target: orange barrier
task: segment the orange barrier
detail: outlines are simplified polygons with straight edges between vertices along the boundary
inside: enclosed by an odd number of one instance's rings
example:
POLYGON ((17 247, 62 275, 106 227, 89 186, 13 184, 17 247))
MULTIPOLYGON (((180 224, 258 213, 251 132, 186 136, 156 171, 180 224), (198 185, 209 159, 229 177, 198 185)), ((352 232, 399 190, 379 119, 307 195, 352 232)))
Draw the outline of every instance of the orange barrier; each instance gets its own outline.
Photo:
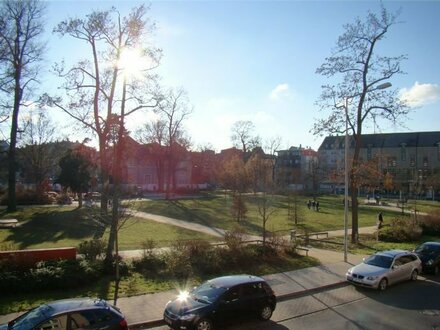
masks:
POLYGON ((61 259, 76 260, 76 247, 66 247, 64 248, 58 248, 36 249, 23 250, 7 251, 0 251, 0 260, 8 260, 17 263, 25 265, 31 265, 41 261, 57 260, 61 259))

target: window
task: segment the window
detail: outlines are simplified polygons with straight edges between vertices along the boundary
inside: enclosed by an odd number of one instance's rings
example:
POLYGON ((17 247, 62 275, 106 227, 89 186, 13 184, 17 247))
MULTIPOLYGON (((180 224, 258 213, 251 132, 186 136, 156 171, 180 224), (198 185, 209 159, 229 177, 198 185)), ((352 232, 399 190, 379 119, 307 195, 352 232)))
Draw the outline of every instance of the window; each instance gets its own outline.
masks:
POLYGON ((406 145, 404 142, 401 146, 401 161, 406 161, 406 145))
POLYGON ((428 163, 428 158, 426 155, 423 159, 423 167, 428 167, 429 161, 428 163))
POLYGON ((86 310, 80 312, 72 313, 70 316, 71 325, 71 329, 79 329, 87 327, 96 323, 95 320, 95 316, 92 310, 86 310))
POLYGON ((368 145, 367 150, 367 160, 371 160, 372 158, 372 146, 370 145, 368 145))
POLYGON ((394 157, 388 157, 387 160, 387 166, 390 167, 396 167, 396 158, 394 157))
POLYGON ((38 330, 42 330, 59 329, 67 329, 67 315, 63 315, 56 317, 44 322, 44 323, 37 327, 38 330))
POLYGON ((228 302, 237 301, 239 298, 239 287, 233 287, 235 288, 231 288, 225 295, 224 300, 228 302))

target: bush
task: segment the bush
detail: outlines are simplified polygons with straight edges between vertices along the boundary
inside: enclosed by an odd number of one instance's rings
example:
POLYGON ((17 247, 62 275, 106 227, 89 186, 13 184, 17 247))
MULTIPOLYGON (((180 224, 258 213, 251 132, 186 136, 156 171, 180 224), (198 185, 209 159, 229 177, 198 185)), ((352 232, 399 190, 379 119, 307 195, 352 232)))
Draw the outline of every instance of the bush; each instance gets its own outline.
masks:
POLYGON ((440 211, 436 211, 424 216, 422 216, 420 222, 423 232, 423 234, 428 235, 440 235, 440 211))
POLYGON ((193 272, 190 257, 187 251, 185 243, 181 241, 176 241, 170 248, 168 252, 165 257, 167 268, 168 273, 173 276, 180 279, 186 279, 192 276, 193 272))
POLYGON ((92 240, 84 241, 80 243, 77 249, 80 254, 84 255, 85 260, 94 261, 103 256, 105 252, 106 244, 103 240, 98 239, 94 239, 92 240))
POLYGON ((162 271, 166 266, 165 262, 161 256, 155 254, 155 250, 157 245, 154 240, 147 240, 142 243, 143 253, 141 259, 133 259, 132 263, 134 270, 145 275, 156 275, 162 271))
MULTIPOLYGON (((19 205, 41 205, 52 204, 52 202, 49 196, 45 194, 41 193, 37 193, 36 191, 30 190, 26 190, 22 191, 17 191, 16 196, 16 203, 19 205)), ((8 201, 8 194, 4 194, 1 198, 1 205, 7 205, 8 201)))
POLYGON ((33 267, 27 270, 19 270, 12 267, 8 269, 3 268, 0 274, 0 291, 6 293, 14 293, 49 290, 63 289, 63 290, 76 287, 96 281, 102 274, 103 266, 99 263, 94 263, 84 260, 61 260, 59 261, 53 261, 39 262, 33 267))
POLYGON ((380 229, 378 235, 379 240, 389 242, 402 242, 415 241, 419 239, 422 235, 422 228, 412 220, 399 218, 398 217, 391 220, 391 225, 387 226, 380 229))
POLYGON ((230 231, 226 231, 224 238, 226 244, 229 250, 233 251, 240 251, 243 243, 245 239, 246 232, 245 232, 244 228, 237 226, 232 230, 230 231))

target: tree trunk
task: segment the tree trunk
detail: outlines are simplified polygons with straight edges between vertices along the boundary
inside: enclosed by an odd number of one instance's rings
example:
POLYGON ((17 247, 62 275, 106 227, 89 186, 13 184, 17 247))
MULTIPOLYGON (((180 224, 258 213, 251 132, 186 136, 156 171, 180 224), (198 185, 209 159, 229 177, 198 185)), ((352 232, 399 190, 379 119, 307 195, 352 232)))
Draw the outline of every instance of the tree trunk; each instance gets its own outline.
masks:
POLYGON ((15 83, 14 106, 12 116, 11 131, 10 138, 10 142, 8 154, 8 204, 7 211, 12 212, 16 211, 16 145, 17 141, 18 121, 18 117, 21 99, 22 97, 22 90, 20 87, 20 83, 21 73, 19 69, 17 69, 15 77, 15 83))

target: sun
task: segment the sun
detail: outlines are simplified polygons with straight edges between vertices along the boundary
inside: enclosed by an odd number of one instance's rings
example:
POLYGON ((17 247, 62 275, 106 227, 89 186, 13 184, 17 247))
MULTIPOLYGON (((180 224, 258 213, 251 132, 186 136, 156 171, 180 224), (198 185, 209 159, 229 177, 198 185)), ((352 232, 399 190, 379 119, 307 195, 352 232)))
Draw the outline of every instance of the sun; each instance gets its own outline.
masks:
POLYGON ((149 57, 143 54, 141 49, 137 48, 125 48, 122 52, 120 58, 118 62, 118 66, 123 72, 126 78, 134 79, 138 79, 142 77, 143 73, 148 69, 149 57))

